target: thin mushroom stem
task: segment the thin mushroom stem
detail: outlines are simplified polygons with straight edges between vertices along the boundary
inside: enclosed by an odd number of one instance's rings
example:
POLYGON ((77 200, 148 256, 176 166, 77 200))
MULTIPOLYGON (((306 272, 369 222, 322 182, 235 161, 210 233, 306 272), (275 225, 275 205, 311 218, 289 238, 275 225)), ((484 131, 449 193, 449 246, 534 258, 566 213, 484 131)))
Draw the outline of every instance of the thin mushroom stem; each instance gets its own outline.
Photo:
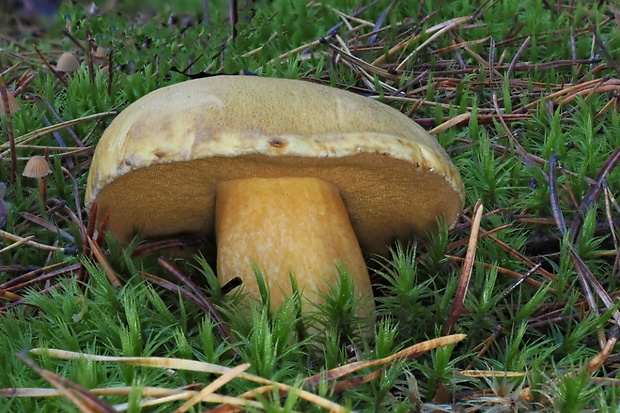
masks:
POLYGON ((37 179, 38 191, 39 191, 40 197, 44 205, 46 204, 47 192, 47 176, 42 176, 44 177, 38 177, 37 179))
MULTIPOLYGON (((292 293, 290 274, 294 274, 303 297, 302 308, 306 311, 317 311, 309 302, 319 304, 323 301, 321 296, 336 286, 338 279, 337 264, 342 263, 353 278, 356 290, 356 297, 371 297, 372 293, 366 264, 339 192, 333 185, 316 178, 250 178, 222 182, 217 187, 216 200, 217 273, 222 286, 238 275, 243 281, 243 290, 249 297, 260 300, 261 296, 254 272, 254 265, 258 266, 269 288, 271 309, 277 309, 292 293)), ((372 302, 359 311, 366 315, 373 313, 372 302)))

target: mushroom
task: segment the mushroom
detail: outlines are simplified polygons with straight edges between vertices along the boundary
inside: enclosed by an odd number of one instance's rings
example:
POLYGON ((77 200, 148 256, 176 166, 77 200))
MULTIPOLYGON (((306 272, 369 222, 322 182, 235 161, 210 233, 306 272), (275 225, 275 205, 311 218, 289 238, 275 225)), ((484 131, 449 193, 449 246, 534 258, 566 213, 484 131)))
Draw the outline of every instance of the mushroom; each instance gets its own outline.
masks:
POLYGON ((23 177, 36 178, 37 181, 39 193, 44 204, 46 200, 47 188, 47 176, 51 171, 49 164, 45 157, 40 155, 36 155, 31 157, 27 162, 22 173, 23 177))
MULTIPOLYGON (((437 141, 411 119, 391 107, 353 93, 308 82, 250 76, 219 76, 188 81, 156 90, 127 107, 106 129, 95 151, 88 179, 85 201, 87 207, 96 202, 99 218, 109 215, 109 230, 120 240, 127 243, 137 234, 152 239, 174 236, 188 236, 215 241, 217 249, 216 271, 222 285, 239 275, 245 292, 254 299, 260 297, 252 266, 259 266, 269 286, 272 309, 278 307, 291 292, 290 273, 295 275, 304 300, 304 312, 321 303, 323 293, 337 282, 336 264, 342 263, 354 279, 357 297, 373 297, 364 255, 388 253, 387 246, 399 239, 405 241, 436 228, 438 216, 443 216, 449 225, 456 223, 464 202, 464 188, 458 171, 437 141)), ((371 300, 361 314, 369 314, 374 307, 371 300)))
POLYGON ((13 94, 13 93, 6 89, 6 106, 4 100, 0 96, 0 116, 4 116, 7 112, 11 114, 17 112, 20 108, 20 103, 13 94))
POLYGON ((107 63, 107 53, 106 49, 100 46, 97 46, 95 50, 91 53, 96 63, 102 66, 106 65, 107 63))
POLYGON ((59 58, 55 67, 55 70, 59 72, 68 73, 76 71, 79 68, 80 64, 77 58, 74 53, 70 52, 64 52, 59 58))

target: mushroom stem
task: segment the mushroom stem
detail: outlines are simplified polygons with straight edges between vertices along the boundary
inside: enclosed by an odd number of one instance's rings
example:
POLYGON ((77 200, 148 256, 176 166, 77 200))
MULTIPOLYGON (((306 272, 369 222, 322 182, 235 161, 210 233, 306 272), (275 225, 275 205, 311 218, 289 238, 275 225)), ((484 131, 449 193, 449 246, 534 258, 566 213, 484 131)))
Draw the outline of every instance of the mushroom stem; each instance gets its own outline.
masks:
MULTIPOLYGON (((261 270, 269 287, 271 308, 278 308, 291 294, 290 273, 294 274, 303 297, 304 312, 315 310, 309 302, 322 303, 320 294, 329 291, 328 286, 335 287, 338 281, 337 263, 341 262, 353 278, 357 298, 373 296, 365 261, 339 192, 333 185, 317 178, 250 178, 221 182, 217 187, 216 202, 217 273, 222 286, 236 276, 242 278, 244 291, 248 296, 260 300, 260 294, 251 263, 256 263, 261 270)), ((360 316, 372 313, 374 304, 371 298, 365 307, 359 310, 360 316)))
POLYGON ((40 197, 44 205, 45 203, 46 205, 47 189, 47 176, 42 176, 44 177, 38 177, 37 180, 38 192, 39 190, 40 197))

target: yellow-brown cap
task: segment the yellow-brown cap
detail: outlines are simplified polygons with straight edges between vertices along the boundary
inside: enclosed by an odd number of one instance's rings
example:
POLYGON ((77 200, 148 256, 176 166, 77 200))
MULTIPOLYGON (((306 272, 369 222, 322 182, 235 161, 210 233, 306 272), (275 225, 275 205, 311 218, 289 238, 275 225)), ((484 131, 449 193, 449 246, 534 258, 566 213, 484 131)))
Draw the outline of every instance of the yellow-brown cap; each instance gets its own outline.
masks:
POLYGON ((442 215, 450 226, 456 223, 464 202, 464 189, 460 174, 438 142, 422 128, 402 113, 382 103, 345 91, 308 82, 250 76, 218 76, 184 82, 154 91, 129 106, 107 128, 96 149, 88 179, 85 202, 87 207, 97 201, 99 218, 110 214, 109 228, 116 237, 125 242, 130 240, 138 229, 145 238, 185 235, 201 237, 213 232, 215 188, 220 181, 253 177, 316 177, 335 185, 339 190, 364 253, 385 253, 387 245, 398 239, 408 240, 413 234, 422 234, 436 226, 437 217, 442 215))

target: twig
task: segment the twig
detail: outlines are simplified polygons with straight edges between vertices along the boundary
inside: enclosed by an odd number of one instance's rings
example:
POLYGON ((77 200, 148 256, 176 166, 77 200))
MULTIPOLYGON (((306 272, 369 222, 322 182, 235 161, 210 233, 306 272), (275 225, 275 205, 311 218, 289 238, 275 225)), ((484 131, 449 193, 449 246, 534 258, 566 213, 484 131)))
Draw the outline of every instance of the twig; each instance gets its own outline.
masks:
POLYGON ((15 140, 13 132, 11 109, 10 110, 8 93, 5 83, 0 75, 0 96, 2 100, 4 111, 4 115, 6 127, 7 137, 9 143, 11 162, 11 182, 15 183, 17 180, 17 154, 15 140))
POLYGON ((65 86, 68 86, 68 82, 64 76, 62 74, 55 70, 55 69, 43 55, 37 47, 36 45, 33 47, 35 51, 40 58, 43 63, 65 86))
POLYGON ((189 287, 193 296, 197 299, 203 309, 206 309, 208 313, 215 322, 218 329, 226 341, 232 342, 232 336, 228 328, 218 310, 213 305, 204 293, 204 292, 179 270, 162 258, 158 258, 157 260, 160 265, 163 268, 185 285, 189 287))
POLYGON ((97 243, 93 241, 89 236, 87 240, 92 254, 96 260, 101 266, 105 273, 112 286, 119 288, 123 285, 118 276, 113 269, 105 257, 103 252, 97 243))
POLYGON ((518 62, 522 56, 528 46, 530 45, 531 41, 531 36, 528 36, 516 53, 508 67, 506 77, 510 78, 511 77, 518 62))
MULTIPOLYGON (((61 248, 39 243, 34 241, 26 240, 24 243, 24 245, 38 249, 43 251, 52 252, 62 253, 64 254, 69 252, 72 250, 65 248, 61 248)), ((24 240, 24 238, 5 231, 0 229, 0 239, 4 239, 12 241, 20 241, 24 240)))
POLYGON ((474 263, 474 259, 477 246, 478 235, 483 211, 483 206, 479 200, 474 207, 473 214, 473 218, 469 240, 469 243, 466 254, 464 264, 461 271, 461 275, 451 310, 443 330, 444 334, 451 334, 461 313, 471 277, 474 263))
POLYGON ((109 405, 98 398, 94 394, 71 381, 56 374, 40 367, 24 353, 18 353, 15 355, 39 375, 53 386, 66 397, 70 399, 82 412, 99 413, 116 413, 116 410, 109 405))
POLYGON ((599 354, 589 361, 586 366, 586 371, 591 374, 597 371, 605 362, 612 352, 620 336, 620 330, 617 326, 613 326, 610 332, 609 337, 606 342, 599 354))
POLYGON ((555 154, 553 154, 550 159, 549 164, 549 181, 550 201, 553 213, 554 218, 561 235, 564 236, 566 232, 566 224, 559 203, 557 188, 556 171, 556 167, 558 160, 558 156, 555 154))

